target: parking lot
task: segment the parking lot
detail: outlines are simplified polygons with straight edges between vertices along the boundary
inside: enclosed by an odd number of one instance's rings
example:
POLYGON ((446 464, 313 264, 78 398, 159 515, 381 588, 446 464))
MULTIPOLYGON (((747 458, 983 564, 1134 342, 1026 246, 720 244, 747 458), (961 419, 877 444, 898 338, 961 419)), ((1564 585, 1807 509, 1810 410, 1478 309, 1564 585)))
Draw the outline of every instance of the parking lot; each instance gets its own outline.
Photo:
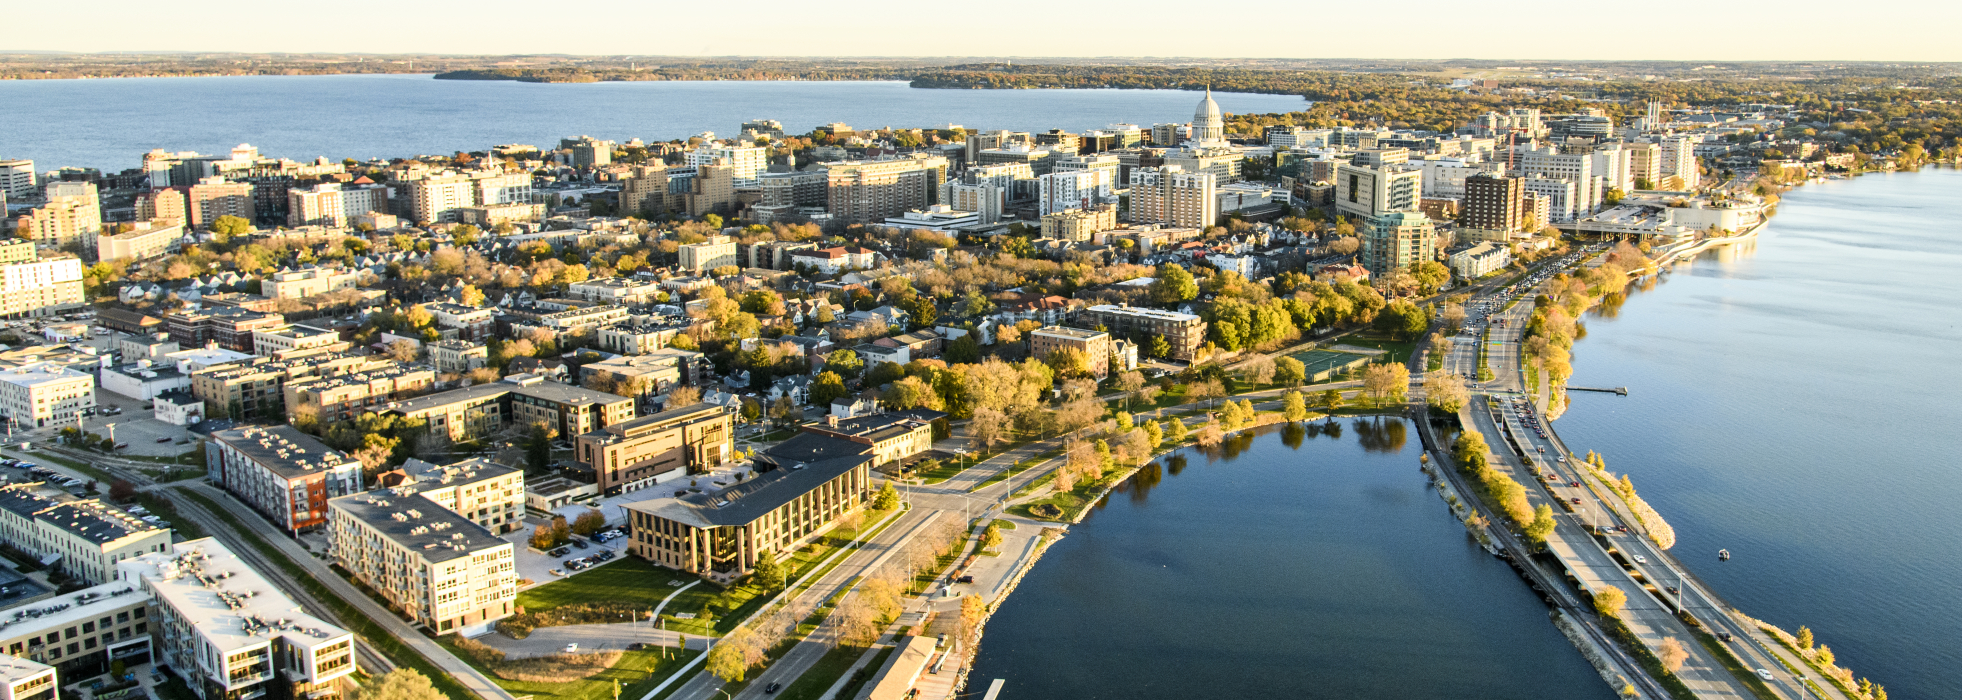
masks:
POLYGON ((569 571, 566 561, 596 555, 602 551, 611 553, 615 558, 626 556, 626 538, 622 537, 606 543, 591 543, 579 538, 574 538, 587 546, 583 549, 576 545, 566 545, 562 548, 567 552, 559 557, 542 554, 530 548, 529 540, 534 529, 541 521, 527 520, 526 527, 504 535, 504 539, 514 544, 514 564, 520 578, 532 581, 525 588, 550 582, 565 577, 550 572, 555 569, 568 575, 577 575, 582 572, 569 571))

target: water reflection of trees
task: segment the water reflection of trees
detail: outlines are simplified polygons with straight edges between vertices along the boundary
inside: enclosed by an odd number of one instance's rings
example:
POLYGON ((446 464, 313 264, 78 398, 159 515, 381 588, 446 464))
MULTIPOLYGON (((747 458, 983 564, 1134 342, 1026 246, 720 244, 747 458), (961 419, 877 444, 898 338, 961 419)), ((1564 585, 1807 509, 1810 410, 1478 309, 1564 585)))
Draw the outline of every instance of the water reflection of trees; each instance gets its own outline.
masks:
POLYGON ((1298 450, 1303 443, 1308 431, 1306 427, 1296 423, 1287 423, 1282 430, 1282 443, 1291 449, 1298 450))
POLYGON ((1169 473, 1174 476, 1180 474, 1186 467, 1188 462, 1185 454, 1179 454, 1171 456, 1167 461, 1169 473))
POLYGON ((1128 493, 1133 504, 1142 504, 1146 501, 1149 491, 1161 483, 1164 476, 1163 468, 1157 461, 1153 461, 1140 468, 1120 489, 1128 493))
POLYGON ((1353 427, 1357 433, 1359 442, 1367 452, 1392 453, 1401 451, 1406 439, 1407 429, 1405 421, 1400 418, 1379 416, 1368 418, 1358 418, 1353 423, 1353 427))

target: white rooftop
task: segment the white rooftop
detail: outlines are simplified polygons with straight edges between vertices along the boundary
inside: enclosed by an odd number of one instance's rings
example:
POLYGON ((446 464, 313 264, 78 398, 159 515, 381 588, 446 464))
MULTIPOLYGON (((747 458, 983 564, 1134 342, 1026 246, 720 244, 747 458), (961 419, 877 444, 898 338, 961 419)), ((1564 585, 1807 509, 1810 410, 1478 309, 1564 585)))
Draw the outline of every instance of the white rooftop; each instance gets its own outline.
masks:
POLYGON ((303 612, 298 605, 214 538, 206 538, 174 544, 170 551, 145 555, 119 564, 127 579, 140 579, 147 583, 159 602, 172 608, 223 654, 267 645, 275 638, 283 637, 296 646, 309 648, 352 636, 349 632, 303 612))
POLYGON ((143 599, 132 582, 126 581, 113 581, 74 592, 37 600, 0 611, 0 637, 12 638, 32 630, 62 628, 76 623, 98 619, 105 613, 139 602, 143 599))

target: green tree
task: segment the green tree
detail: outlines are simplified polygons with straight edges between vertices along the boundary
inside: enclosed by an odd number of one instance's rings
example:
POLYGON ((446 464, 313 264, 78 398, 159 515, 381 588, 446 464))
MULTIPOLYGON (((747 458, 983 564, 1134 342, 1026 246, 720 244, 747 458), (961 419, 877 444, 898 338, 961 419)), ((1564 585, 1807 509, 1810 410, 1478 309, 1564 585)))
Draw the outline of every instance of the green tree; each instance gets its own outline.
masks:
POLYGON ((527 464, 533 471, 544 471, 549 467, 551 460, 550 434, 543 423, 533 424, 526 442, 526 454, 527 464))
POLYGON ((849 393, 838 373, 828 370, 817 374, 808 390, 810 401, 815 405, 821 407, 827 407, 834 401, 845 396, 849 393))
POLYGON ((1344 404, 1344 400, 1340 391, 1335 389, 1328 389, 1319 394, 1318 406, 1328 413, 1332 413, 1341 408, 1344 404))
POLYGON ((971 364, 979 361, 981 349, 975 333, 969 333, 948 343, 943 358, 950 364, 971 364))
POLYGON ((1603 585, 1600 590, 1594 592, 1593 599, 1594 606, 1598 613, 1604 617, 1617 618, 1628 600, 1626 594, 1618 588, 1611 586, 1603 585))
POLYGON ((835 374, 841 378, 848 378, 857 377, 864 368, 864 362, 857 353, 849 349, 839 349, 828 353, 825 357, 824 369, 835 374))
POLYGON ((764 413, 760 402, 752 399, 743 401, 740 416, 745 423, 752 422, 760 419, 764 413))
POLYGON ((772 551, 764 551, 759 554, 751 575, 750 581, 769 594, 773 594, 784 589, 787 584, 788 567, 778 561, 777 555, 772 551))
POLYGON ((1424 311, 1408 300, 1399 299, 1389 303, 1376 318, 1375 327, 1399 340, 1411 340, 1422 334, 1427 329, 1429 320, 1424 311))
POLYGON ((1302 362, 1291 357, 1282 357, 1275 360, 1274 365, 1274 380, 1280 383, 1291 386, 1297 386, 1306 381, 1305 366, 1302 362))
POLYGON ((1524 529, 1529 539, 1535 543, 1543 545, 1555 530, 1556 523, 1552 509, 1549 505, 1542 503, 1535 508, 1533 520, 1524 529))
POLYGON ((1198 286, 1191 273, 1184 268, 1172 263, 1166 263, 1158 267, 1156 277, 1151 287, 1152 298, 1159 303, 1173 304, 1191 300, 1197 297, 1198 286))
POLYGON ((1435 291, 1451 280, 1451 272, 1448 267, 1434 260, 1426 260, 1417 264, 1412 271, 1412 275, 1417 281, 1422 291, 1427 294, 1435 291))
POLYGON ((1148 356, 1154 358, 1166 358, 1170 356, 1171 348, 1166 338, 1160 335, 1154 335, 1150 339, 1146 346, 1148 356))
POLYGON ((983 551, 994 550, 1000 547, 1003 540, 999 521, 992 522, 985 528, 981 537, 981 548, 983 551))
POLYGON ((897 508, 900 503, 900 495, 889 479, 874 496, 872 502, 873 509, 883 511, 897 508))
POLYGON ((354 695, 354 700, 446 700, 446 696, 435 688, 429 678, 412 668, 397 668, 359 688, 354 695))
POLYGON ((225 215, 216 219, 210 226, 210 231, 218 242, 222 243, 236 236, 248 235, 253 228, 250 221, 241 217, 230 215, 225 215))
POLYGON ((1177 445, 1182 443, 1187 439, 1189 431, 1184 422, 1179 418, 1173 416, 1166 424, 1164 433, 1167 441, 1173 445, 1177 445))
POLYGON ((1164 439, 1164 435, 1163 431, 1158 423, 1153 421, 1145 421, 1141 427, 1146 437, 1148 449, 1155 452, 1161 445, 1164 439))
POLYGON ((1305 397, 1299 391, 1291 391, 1284 395, 1284 417, 1287 421, 1294 422, 1306 420, 1308 415, 1305 397))
POLYGON ((748 657, 748 648, 754 645, 754 633, 746 628, 739 628, 717 642, 710 650, 705 661, 705 669, 713 675, 725 682, 740 682, 746 678, 747 671, 752 665, 748 657))

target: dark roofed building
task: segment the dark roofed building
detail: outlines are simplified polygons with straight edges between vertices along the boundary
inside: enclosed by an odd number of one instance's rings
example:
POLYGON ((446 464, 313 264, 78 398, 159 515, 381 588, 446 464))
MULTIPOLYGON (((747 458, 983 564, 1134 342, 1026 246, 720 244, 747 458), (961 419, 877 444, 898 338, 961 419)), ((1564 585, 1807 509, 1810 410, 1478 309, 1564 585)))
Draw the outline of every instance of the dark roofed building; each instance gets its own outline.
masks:
POLYGON ((874 457, 855 444, 828 437, 806 434, 783 444, 801 443, 784 455, 767 455, 769 470, 723 491, 698 493, 687 490, 624 505, 630 529, 629 552, 655 563, 727 583, 750 573, 763 553, 786 554, 833 527, 838 518, 865 505, 871 495, 871 468, 874 457))

